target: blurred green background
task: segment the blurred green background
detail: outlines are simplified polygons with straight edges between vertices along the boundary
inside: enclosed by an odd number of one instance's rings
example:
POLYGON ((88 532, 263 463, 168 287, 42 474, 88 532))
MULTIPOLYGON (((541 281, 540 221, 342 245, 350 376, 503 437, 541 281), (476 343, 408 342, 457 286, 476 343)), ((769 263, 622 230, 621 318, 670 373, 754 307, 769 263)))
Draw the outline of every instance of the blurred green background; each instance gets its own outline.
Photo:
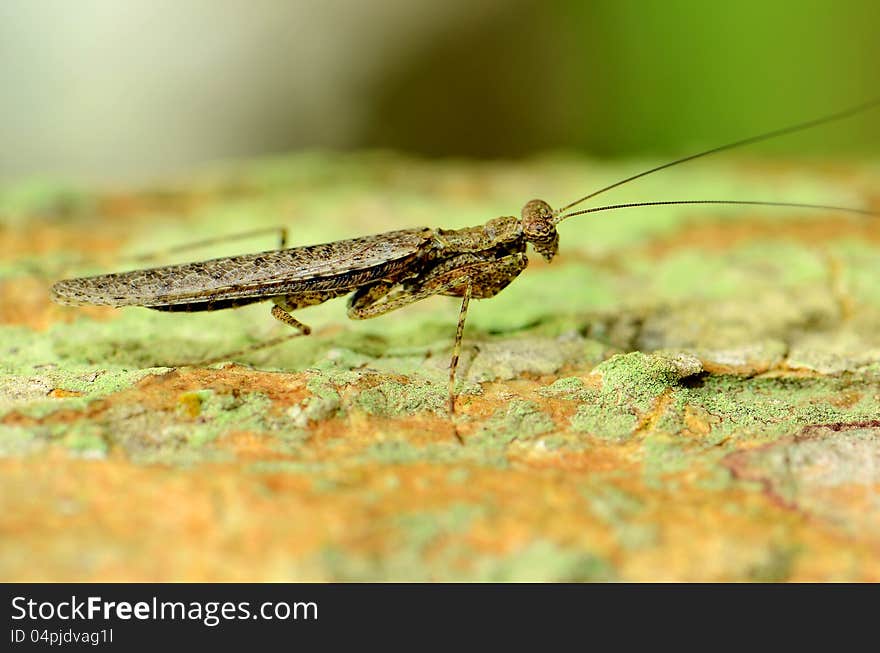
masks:
MULTIPOLYGON (((213 160, 311 148, 391 148, 429 156, 516 157, 559 148, 604 156, 666 156, 738 138, 878 96, 880 85, 880 9, 876 0, 741 0, 726 3, 691 0, 608 0, 543 2, 536 0, 430 0, 183 0, 83 0, 67 3, 44 0, 5 0, 0 6, 0 141, 0 182, 37 175, 91 180, 146 181, 213 160)), ((876 113, 758 147, 759 151, 783 154, 857 154, 878 151, 880 119, 876 113)))

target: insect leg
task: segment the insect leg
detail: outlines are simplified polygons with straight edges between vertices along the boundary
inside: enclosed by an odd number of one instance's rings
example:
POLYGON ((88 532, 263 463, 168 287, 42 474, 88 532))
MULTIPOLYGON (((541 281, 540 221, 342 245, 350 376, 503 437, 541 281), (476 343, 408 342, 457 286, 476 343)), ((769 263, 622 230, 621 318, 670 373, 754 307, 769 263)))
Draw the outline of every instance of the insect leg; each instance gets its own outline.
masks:
MULTIPOLYGON (((455 378, 468 304, 472 293, 472 283, 466 271, 452 270, 450 274, 442 275, 423 284, 421 290, 414 292, 410 289, 401 289, 389 299, 386 298, 394 284, 386 282, 380 282, 371 286, 359 289, 351 299, 348 310, 348 316, 353 319, 366 319, 387 313, 430 296, 450 291, 462 284, 467 284, 461 306, 452 357, 449 370, 449 391, 447 403, 447 410, 450 418, 454 417, 454 392, 455 378)), ((458 442, 463 444, 462 437, 453 421, 453 433, 458 442)))
POLYGON ((294 333, 290 333, 274 338, 210 359, 201 361, 200 365, 208 365, 232 359, 248 353, 275 346, 296 337, 310 335, 311 327, 302 323, 289 313, 294 307, 287 297, 277 297, 272 300, 276 303, 271 310, 271 315, 278 320, 298 331, 294 333))
MULTIPOLYGON (((351 297, 347 311, 347 316, 351 319, 366 319, 377 316, 403 306, 410 302, 402 301, 399 306, 385 309, 387 302, 382 301, 394 287, 394 282, 379 281, 370 285, 357 289, 351 297)), ((418 301, 416 298, 410 301, 418 301)))
POLYGON ((278 304, 277 304, 271 308, 271 315, 278 320, 300 331, 300 333, 293 335, 309 335, 311 332, 311 328, 299 321, 290 314, 287 309, 278 304))
POLYGON ((450 415, 454 414, 454 396, 455 376, 459 360, 464 328, 469 302, 472 294, 473 286, 472 281, 468 277, 465 292, 462 299, 453 349, 449 370, 448 401, 448 411, 450 415))
POLYGON ((491 297, 508 284, 523 270, 527 262, 524 254, 516 253, 496 260, 471 263, 445 270, 440 274, 395 285, 388 282, 381 282, 358 290, 350 301, 348 316, 353 319, 366 319, 382 315, 433 295, 442 294, 462 297, 462 301, 450 365, 448 409, 450 416, 454 414, 454 386, 469 301, 472 296, 491 297))
POLYGON ((424 283, 420 289, 412 289, 401 286, 393 293, 389 293, 394 285, 383 282, 359 289, 353 296, 348 307, 347 315, 351 319, 367 319, 383 315, 434 295, 441 294, 465 282, 467 278, 467 271, 462 271, 455 276, 449 275, 438 278, 439 283, 424 283))
POLYGON ((527 264, 525 256, 519 253, 506 256, 496 260, 471 263, 445 270, 440 274, 420 279, 409 280, 399 284, 383 281, 358 289, 350 300, 347 314, 350 319, 367 319, 379 316, 437 294, 447 294, 458 297, 468 292, 477 297, 491 297, 512 281, 527 264), (470 291, 465 291, 467 281, 473 282, 470 291))

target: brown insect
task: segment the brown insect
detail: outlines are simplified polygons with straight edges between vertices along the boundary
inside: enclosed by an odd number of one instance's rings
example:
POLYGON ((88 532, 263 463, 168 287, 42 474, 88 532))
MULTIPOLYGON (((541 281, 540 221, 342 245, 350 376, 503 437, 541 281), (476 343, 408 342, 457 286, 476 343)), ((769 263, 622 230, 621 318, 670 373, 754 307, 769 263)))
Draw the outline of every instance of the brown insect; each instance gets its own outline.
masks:
POLYGON ((382 315, 436 294, 462 299, 449 369, 448 412, 454 414, 454 386, 467 310, 471 298, 488 299, 503 290, 528 266, 527 244, 549 262, 557 253, 559 241, 557 225, 566 218, 591 213, 644 206, 695 204, 757 205, 832 210, 876 216, 870 210, 791 203, 733 200, 681 200, 608 205, 566 213, 571 208, 602 193, 649 174, 708 155, 842 119, 880 105, 879 99, 846 110, 717 147, 651 168, 593 192, 557 210, 541 199, 530 200, 518 216, 497 217, 480 226, 453 230, 425 228, 408 229, 312 246, 284 248, 285 236, 283 230, 281 249, 199 262, 59 281, 52 288, 52 297, 57 303, 79 305, 140 306, 163 311, 212 311, 272 300, 271 315, 299 332, 263 343, 257 348, 273 345, 296 335, 308 335, 311 330, 290 312, 349 294, 348 318, 365 319, 382 315))

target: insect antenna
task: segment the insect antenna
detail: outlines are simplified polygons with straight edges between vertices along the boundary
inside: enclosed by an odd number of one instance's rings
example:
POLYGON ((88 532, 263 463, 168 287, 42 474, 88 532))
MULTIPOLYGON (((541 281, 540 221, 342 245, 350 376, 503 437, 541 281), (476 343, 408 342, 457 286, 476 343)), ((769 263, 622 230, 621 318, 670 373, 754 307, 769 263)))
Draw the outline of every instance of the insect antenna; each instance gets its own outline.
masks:
POLYGON ((557 222, 573 216, 629 208, 674 205, 741 205, 778 207, 835 211, 875 217, 880 217, 880 213, 873 210, 849 207, 784 202, 741 200, 670 200, 666 201, 656 201, 625 203, 589 208, 573 212, 559 217, 557 222))
POLYGON ((554 211, 554 224, 565 218, 559 216, 569 209, 585 201, 615 188, 653 173, 696 159, 743 146, 767 140, 850 117, 876 107, 880 105, 880 97, 835 113, 788 126, 719 146, 700 152, 670 161, 633 175, 592 192, 554 211))

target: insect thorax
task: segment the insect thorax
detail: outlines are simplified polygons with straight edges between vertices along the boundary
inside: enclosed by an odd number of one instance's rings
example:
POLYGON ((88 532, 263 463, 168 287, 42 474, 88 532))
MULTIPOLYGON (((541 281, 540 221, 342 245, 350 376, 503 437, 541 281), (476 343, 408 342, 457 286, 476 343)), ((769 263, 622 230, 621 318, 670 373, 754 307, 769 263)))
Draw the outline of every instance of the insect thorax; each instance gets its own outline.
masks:
POLYGON ((524 247, 519 220, 511 215, 492 219, 479 226, 452 230, 440 229, 434 230, 440 241, 440 251, 445 252, 471 252, 496 250, 520 249, 524 247))
POLYGON ((553 219, 553 212, 549 204, 539 199, 535 199, 528 202, 523 208, 521 214, 521 226, 523 235, 526 241, 530 243, 541 256, 549 262, 554 257, 558 250, 559 237, 553 219))

